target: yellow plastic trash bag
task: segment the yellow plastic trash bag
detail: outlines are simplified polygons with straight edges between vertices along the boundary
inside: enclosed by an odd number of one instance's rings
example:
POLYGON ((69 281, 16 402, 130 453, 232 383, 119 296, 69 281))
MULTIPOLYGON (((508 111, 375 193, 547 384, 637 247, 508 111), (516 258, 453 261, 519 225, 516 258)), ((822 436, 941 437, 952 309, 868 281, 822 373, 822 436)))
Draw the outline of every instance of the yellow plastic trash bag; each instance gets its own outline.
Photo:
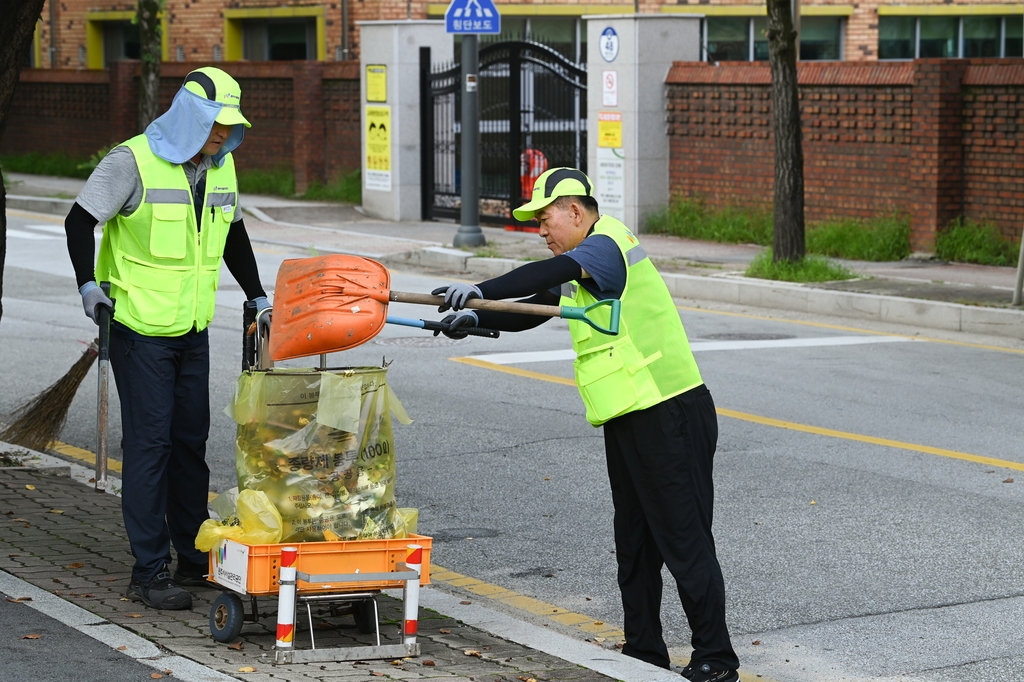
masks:
POLYGON ((265 493, 261 491, 243 490, 238 493, 237 504, 237 515, 227 517, 222 520, 209 519, 202 524, 196 538, 195 545, 198 550, 208 552, 223 539, 229 539, 245 544, 275 544, 280 541, 284 525, 281 515, 265 493))
POLYGON ((225 412, 237 422, 236 465, 239 488, 265 492, 281 514, 284 524, 282 542, 311 542, 337 538, 345 540, 394 537, 396 533, 395 458, 391 413, 404 423, 410 421, 387 383, 385 367, 365 367, 322 371, 285 368, 243 373, 239 378, 233 402, 225 412))

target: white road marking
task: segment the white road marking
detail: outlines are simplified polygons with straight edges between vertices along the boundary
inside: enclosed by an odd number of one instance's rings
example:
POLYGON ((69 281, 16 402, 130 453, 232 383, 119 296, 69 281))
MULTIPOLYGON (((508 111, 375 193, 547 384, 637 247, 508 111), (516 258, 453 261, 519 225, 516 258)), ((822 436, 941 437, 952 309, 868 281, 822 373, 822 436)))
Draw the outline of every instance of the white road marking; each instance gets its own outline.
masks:
MULTIPOLYGON (((800 348, 826 346, 840 346, 915 341, 915 339, 899 336, 835 336, 786 339, 721 341, 698 341, 690 343, 692 352, 771 349, 776 348, 800 348)), ((475 359, 502 365, 573 360, 576 354, 570 349, 559 350, 501 353, 477 355, 471 356, 475 359)))
POLYGON ((27 229, 50 233, 54 234, 65 235, 65 230, 63 226, 51 225, 32 224, 22 226, 27 229))
POLYGON ((35 232, 28 232, 21 230, 8 228, 7 235, 9 237, 19 238, 31 240, 59 240, 61 237, 42 234, 35 232))

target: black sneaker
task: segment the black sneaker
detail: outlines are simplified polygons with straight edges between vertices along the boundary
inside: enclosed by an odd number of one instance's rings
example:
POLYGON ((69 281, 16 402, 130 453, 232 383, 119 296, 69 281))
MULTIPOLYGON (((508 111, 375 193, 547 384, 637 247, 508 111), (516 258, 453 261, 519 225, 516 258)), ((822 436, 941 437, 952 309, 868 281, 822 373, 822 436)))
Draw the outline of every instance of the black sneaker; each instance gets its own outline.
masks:
POLYGON ((180 586, 203 587, 214 587, 216 584, 209 582, 206 578, 208 568, 208 564, 194 564, 190 562, 186 562, 179 558, 176 570, 173 575, 173 581, 180 586))
POLYGON ((152 608, 164 610, 182 610, 191 608, 192 602, 191 595, 173 581, 169 572, 163 571, 146 583, 134 580, 130 582, 125 595, 132 600, 142 602, 152 608))
POLYGON ((702 664, 698 668, 688 664, 683 670, 681 675, 692 682, 736 682, 740 679, 736 670, 729 670, 717 671, 712 669, 710 665, 706 664, 702 664))

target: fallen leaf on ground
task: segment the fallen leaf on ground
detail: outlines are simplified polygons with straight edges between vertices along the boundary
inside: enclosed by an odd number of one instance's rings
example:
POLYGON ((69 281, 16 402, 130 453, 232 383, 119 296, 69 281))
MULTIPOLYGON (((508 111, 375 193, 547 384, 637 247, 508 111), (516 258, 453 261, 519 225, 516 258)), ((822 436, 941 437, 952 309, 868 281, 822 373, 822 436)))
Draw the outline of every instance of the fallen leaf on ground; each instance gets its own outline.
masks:
POLYGON ((478 657, 478 658, 482 657, 480 651, 472 649, 468 649, 464 651, 464 655, 469 656, 478 657))
POLYGON ((41 638, 41 634, 29 634, 22 636, 21 639, 37 639, 41 638))
POLYGON ((122 601, 130 601, 130 599, 126 597, 123 597, 119 599, 122 601))
POLYGON ((811 500, 810 503, 811 505, 815 505, 817 504, 815 500, 811 500))
POLYGON ((458 602, 462 605, 469 605, 473 603, 470 601, 465 600, 458 602))
POLYGON ((81 568, 85 565, 82 563, 76 562, 65 566, 65 568, 74 569, 81 568))
POLYGON ((596 621, 595 620, 594 625, 602 625, 605 624, 601 621, 596 621))
POLYGON ((160 673, 153 673, 149 676, 153 679, 159 679, 163 677, 164 676, 160 673))
POLYGON ((234 650, 240 651, 244 649, 244 645, 243 641, 240 641, 233 644, 228 645, 227 649, 228 648, 234 650))
POLYGON ((1012 478, 1008 478, 1004 480, 1003 483, 1013 483, 1014 481, 1014 479, 1012 478))
POLYGON ((256 672, 256 668, 252 666, 246 666, 239 668, 238 671, 239 672, 247 673, 256 672))
POLYGON ((116 650, 123 651, 127 649, 127 647, 126 645, 122 645, 116 648, 118 649, 116 650))
POLYGON ((10 559, 11 558, 12 558, 20 556, 20 554, 18 553, 13 553, 8 555, 10 559))
POLYGON ((761 640, 755 640, 751 643, 756 646, 757 646, 761 644, 761 640))
POLYGON ((6 601, 14 603, 18 603, 23 602, 32 601, 32 597, 16 597, 18 598, 6 597, 6 601))
POLYGON ((442 634, 450 634, 452 630, 448 629, 442 628, 438 631, 442 634))
POLYGON ((427 659, 422 662, 423 667, 424 666, 435 666, 435 662, 433 660, 427 659))
POLYGON ((60 579, 54 578, 52 581, 59 584, 63 582, 60 579))
POLYGON ((11 520, 18 522, 27 523, 27 519, 21 518, 16 518, 11 520))
POLYGON ((34 490, 36 489, 35 486, 31 485, 26 485, 25 488, 29 490, 34 490))
POLYGON ((64 514, 64 510, 52 509, 48 511, 50 512, 48 513, 59 514, 64 514))
POLYGON ((389 663, 393 666, 399 666, 403 664, 403 660, 394 660, 389 663))
POLYGON ((385 673, 373 671, 375 672, 371 672, 371 675, 377 677, 384 677, 384 674, 385 673))
POLYGON ((116 577, 111 577, 106 579, 107 582, 112 582, 118 580, 118 578, 116 577))
POLYGON ((137 613, 130 613, 125 615, 128 617, 131 618, 141 618, 143 614, 137 613))

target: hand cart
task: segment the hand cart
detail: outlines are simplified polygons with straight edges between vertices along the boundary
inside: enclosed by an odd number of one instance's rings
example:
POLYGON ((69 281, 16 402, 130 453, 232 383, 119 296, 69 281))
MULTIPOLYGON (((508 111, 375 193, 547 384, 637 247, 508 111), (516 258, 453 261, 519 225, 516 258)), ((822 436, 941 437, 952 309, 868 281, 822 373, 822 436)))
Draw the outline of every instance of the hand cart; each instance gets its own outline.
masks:
POLYGON ((431 538, 410 533, 408 538, 397 539, 308 542, 295 544, 247 545, 227 539, 210 551, 208 580, 228 589, 210 605, 210 632, 217 642, 230 642, 238 636, 245 621, 257 622, 260 616, 256 598, 278 594, 277 637, 275 648, 275 663, 338 661, 417 656, 420 651, 416 638, 418 627, 418 591, 421 584, 429 584, 431 538), (313 604, 350 604, 359 632, 376 634, 376 646, 316 649, 312 611, 313 604), (401 644, 381 646, 376 598, 382 589, 403 588, 404 613, 401 644), (309 627, 311 648, 297 650, 293 645, 296 618, 300 605, 304 606, 309 627), (243 596, 249 596, 251 613, 245 614, 243 596))
MULTIPOLYGON (((419 655, 421 649, 416 641, 418 626, 418 593, 420 585, 429 584, 431 538, 410 533, 406 538, 249 545, 226 539, 210 551, 208 581, 227 589, 211 604, 209 621, 212 637, 219 642, 230 642, 239 635, 245 621, 258 622, 260 615, 256 598, 277 595, 278 604, 275 664, 393 658, 419 655), (313 604, 348 607, 355 617, 357 629, 363 634, 375 633, 376 646, 316 648, 312 608, 313 604), (401 644, 381 645, 376 598, 382 589, 403 588, 404 613, 401 644), (305 608, 310 634, 310 649, 296 649, 294 640, 296 617, 300 606, 305 608), (250 613, 246 613, 243 597, 249 597, 250 613)), ((248 301, 243 310, 243 370, 266 369, 270 366, 268 343, 260 316, 248 301)), ((326 369, 326 354, 320 354, 321 371, 326 369)))

